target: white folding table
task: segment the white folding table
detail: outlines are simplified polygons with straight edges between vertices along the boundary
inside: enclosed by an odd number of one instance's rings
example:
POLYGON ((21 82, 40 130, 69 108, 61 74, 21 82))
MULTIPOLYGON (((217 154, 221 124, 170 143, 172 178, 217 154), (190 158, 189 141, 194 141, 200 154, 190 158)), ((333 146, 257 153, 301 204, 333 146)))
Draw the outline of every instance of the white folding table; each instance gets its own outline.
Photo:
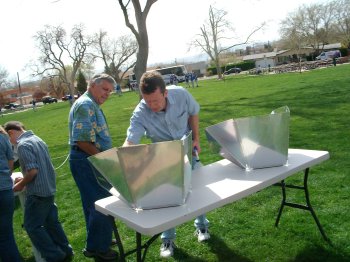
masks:
POLYGON ((288 160, 288 165, 276 167, 252 170, 248 172, 225 159, 202 167, 193 171, 192 176, 192 188, 185 204, 181 206, 146 210, 136 210, 132 208, 123 200, 115 196, 108 197, 95 202, 96 210, 106 215, 108 215, 113 219, 114 231, 120 253, 121 260, 125 260, 126 256, 136 252, 138 261, 145 260, 147 249, 152 242, 158 237, 160 233, 168 229, 175 227, 195 218, 200 215, 208 212, 243 198, 272 185, 279 184, 282 188, 282 201, 276 222, 277 227, 284 206, 299 208, 310 211, 314 218, 321 233, 325 240, 329 241, 310 204, 307 183, 309 168, 322 162, 329 158, 329 153, 325 151, 306 150, 298 149, 289 149, 288 160), (121 220, 129 227, 136 231, 136 249, 130 251, 125 254, 114 220, 115 218, 121 220), (296 204, 287 202, 285 188, 288 187, 304 190, 307 204, 305 205, 296 204), (285 185, 284 179, 300 171, 304 171, 304 186, 285 185), (152 236, 143 246, 141 243, 141 235, 152 236), (142 256, 142 249, 145 250, 142 256))

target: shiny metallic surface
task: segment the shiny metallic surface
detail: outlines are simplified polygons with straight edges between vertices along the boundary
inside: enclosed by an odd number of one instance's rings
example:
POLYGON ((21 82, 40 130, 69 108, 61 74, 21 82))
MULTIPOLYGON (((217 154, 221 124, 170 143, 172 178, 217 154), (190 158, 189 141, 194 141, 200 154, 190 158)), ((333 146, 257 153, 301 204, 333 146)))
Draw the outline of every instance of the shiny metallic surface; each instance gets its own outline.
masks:
POLYGON ((90 162, 98 172, 95 172, 99 183, 113 194, 114 190, 111 190, 113 186, 120 194, 133 208, 142 209, 146 209, 157 208, 180 205, 184 204, 191 186, 192 137, 191 133, 181 140, 163 142, 144 145, 144 144, 127 147, 114 148, 89 157, 90 162))
POLYGON ((289 109, 286 105, 273 111, 268 115, 258 116, 228 120, 206 128, 206 133, 211 149, 223 157, 240 166, 248 171, 253 169, 285 165, 288 159, 289 133, 289 122, 290 114, 289 109))

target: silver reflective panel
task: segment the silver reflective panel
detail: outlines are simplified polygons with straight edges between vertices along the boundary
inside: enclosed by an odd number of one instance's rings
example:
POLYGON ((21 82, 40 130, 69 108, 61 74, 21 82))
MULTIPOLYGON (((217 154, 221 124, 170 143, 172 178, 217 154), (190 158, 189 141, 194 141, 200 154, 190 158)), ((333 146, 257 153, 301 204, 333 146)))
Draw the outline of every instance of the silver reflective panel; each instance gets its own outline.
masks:
POLYGON ((89 157, 90 162, 96 170, 95 175, 101 186, 105 188, 113 194, 114 194, 113 186, 120 194, 133 208, 144 209, 158 208, 172 206, 181 205, 185 203, 191 185, 192 137, 191 133, 179 140, 155 143, 146 145, 144 144, 127 147, 114 148, 89 157))
POLYGON ((288 159, 289 133, 289 122, 290 114, 289 109, 286 105, 273 111, 268 115, 235 119, 231 119, 206 128, 206 134, 211 148, 214 152, 218 153, 223 157, 240 166, 248 171, 252 169, 279 166, 286 164, 288 159))

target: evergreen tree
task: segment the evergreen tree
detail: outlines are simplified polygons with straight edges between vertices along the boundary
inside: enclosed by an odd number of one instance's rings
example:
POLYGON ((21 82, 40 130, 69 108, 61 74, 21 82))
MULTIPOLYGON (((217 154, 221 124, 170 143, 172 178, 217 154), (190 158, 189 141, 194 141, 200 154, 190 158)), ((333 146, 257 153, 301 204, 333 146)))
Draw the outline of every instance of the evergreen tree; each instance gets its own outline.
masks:
POLYGON ((79 72, 77 79, 77 89, 82 95, 87 89, 87 83, 86 79, 84 75, 81 71, 80 69, 79 72))

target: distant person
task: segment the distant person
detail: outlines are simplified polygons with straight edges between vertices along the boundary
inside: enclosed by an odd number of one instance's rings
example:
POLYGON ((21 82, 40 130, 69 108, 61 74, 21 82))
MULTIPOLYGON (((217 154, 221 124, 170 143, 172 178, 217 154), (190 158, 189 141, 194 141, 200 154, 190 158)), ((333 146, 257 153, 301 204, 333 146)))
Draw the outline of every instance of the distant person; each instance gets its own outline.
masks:
POLYGON ((57 206, 54 201, 54 197, 56 190, 56 175, 54 169, 48 150, 48 148, 44 141, 37 136, 31 131, 26 131, 22 123, 17 121, 10 121, 5 124, 4 128, 9 135, 12 144, 17 144, 19 159, 23 177, 15 181, 14 192, 21 191, 26 187, 26 195, 24 217, 24 226, 32 243, 46 261, 49 262, 63 261, 73 256, 73 250, 58 219, 58 211, 57 206))
POLYGON ((32 101, 32 105, 33 111, 36 111, 36 101, 34 98, 32 101))
POLYGON ((13 229, 13 217, 15 205, 14 193, 12 188, 13 184, 11 177, 13 166, 13 153, 9 138, 5 130, 0 125, 0 261, 5 262, 21 262, 20 256, 15 240, 13 229))
MULTIPOLYGON (((199 121, 198 114, 200 109, 199 105, 188 91, 181 87, 175 86, 171 86, 167 89, 164 81, 161 75, 155 71, 143 73, 140 82, 140 89, 143 98, 136 107, 130 120, 130 125, 127 131, 127 137, 124 143, 124 146, 139 144, 141 138, 145 135, 151 139, 153 143, 166 141, 179 140, 191 130, 192 131, 193 149, 197 149, 200 153, 199 132, 199 121)), ((171 228, 161 234, 162 244, 160 250, 160 256, 164 258, 173 256, 174 242, 176 235, 175 228, 171 228)), ((209 223, 204 214, 197 217, 194 223, 196 228, 195 233, 199 242, 210 239, 210 235, 208 231, 209 223)), ((195 163, 195 157, 193 159, 192 167, 195 163)))
POLYGON ((170 77, 170 85, 173 85, 174 83, 174 74, 171 74, 170 77))
POLYGON ((120 97, 122 94, 122 92, 121 87, 119 83, 116 83, 115 88, 116 95, 117 93, 120 97))
POLYGON ((73 103, 73 98, 71 94, 69 94, 68 98, 70 105, 71 107, 73 103))
POLYGON ((189 85, 189 77, 190 79, 189 73, 186 73, 185 77, 186 87, 187 88, 191 87, 189 85))
POLYGON ((69 122, 70 168, 72 175, 79 190, 86 224, 86 243, 83 254, 87 257, 104 260, 116 260, 118 257, 118 253, 110 248, 112 240, 112 220, 107 216, 99 212, 95 208, 95 201, 112 195, 99 185, 97 181, 93 170, 87 158, 98 153, 112 148, 112 141, 106 119, 100 106, 106 101, 116 85, 115 80, 110 76, 106 74, 98 74, 93 76, 86 91, 72 106, 69 115, 69 122))
POLYGON ((132 91, 133 91, 137 92, 138 90, 138 85, 136 81, 133 81, 131 84, 132 91))
POLYGON ((131 91, 131 87, 130 80, 128 80, 126 86, 127 87, 129 91, 131 91))
POLYGON ((178 83, 178 79, 177 75, 174 74, 174 85, 177 85, 178 83))
POLYGON ((333 60, 333 65, 336 66, 337 62, 335 55, 332 60, 333 60))
POLYGON ((196 87, 198 87, 198 79, 197 74, 193 73, 194 77, 194 80, 196 84, 196 87))
POLYGON ((190 77, 192 88, 194 88, 194 74, 192 71, 190 74, 190 77))

